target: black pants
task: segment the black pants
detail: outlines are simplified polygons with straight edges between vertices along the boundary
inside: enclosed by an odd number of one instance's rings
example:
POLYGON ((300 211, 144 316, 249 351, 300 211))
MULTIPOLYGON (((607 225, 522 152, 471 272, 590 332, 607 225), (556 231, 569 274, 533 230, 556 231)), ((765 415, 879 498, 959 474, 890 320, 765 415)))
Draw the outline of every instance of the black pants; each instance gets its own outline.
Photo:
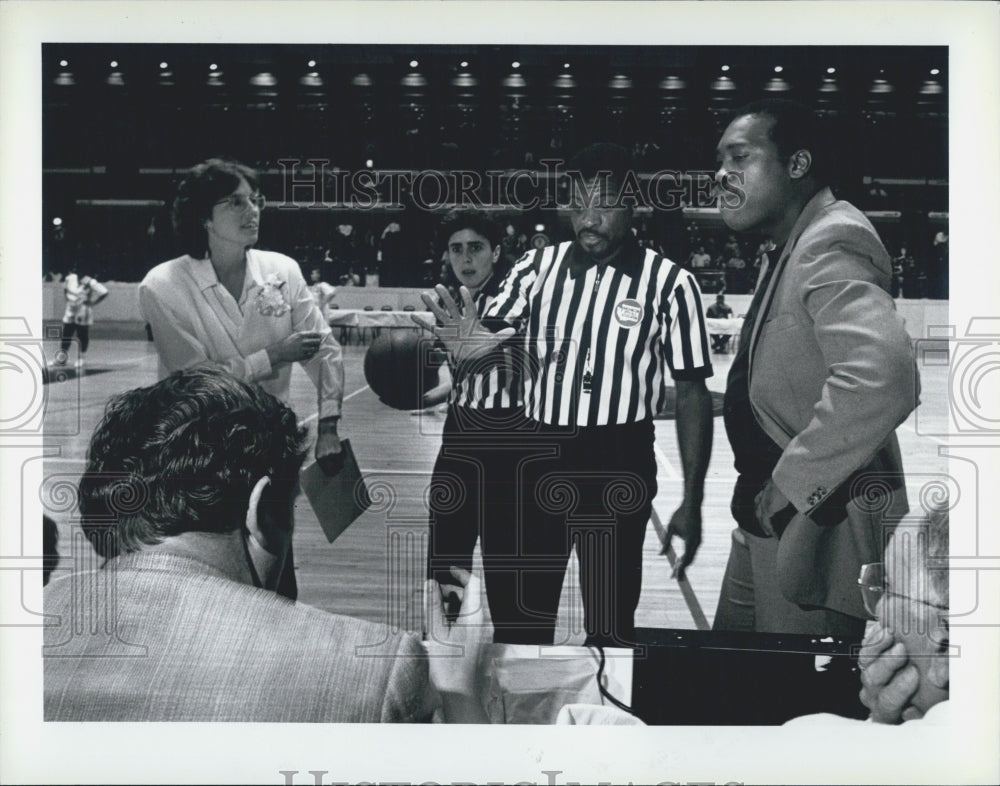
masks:
POLYGON ((475 409, 451 406, 444 427, 441 447, 434 467, 429 494, 430 524, 428 551, 428 576, 442 583, 455 583, 449 571, 452 565, 471 571, 473 553, 477 538, 481 539, 488 598, 492 584, 488 555, 493 545, 507 540, 506 531, 514 531, 517 519, 518 467, 525 451, 526 429, 530 427, 521 409, 475 409))
POLYGON ((553 644, 560 595, 572 546, 577 548, 587 644, 627 647, 634 642, 634 617, 641 589, 642 547, 656 489, 653 421, 648 420, 633 424, 582 428, 542 427, 532 449, 525 454, 518 472, 520 497, 516 527, 506 529, 489 544, 488 592, 496 642, 553 644))
POLYGON ((78 335, 80 343, 80 354, 86 353, 89 345, 89 326, 70 322, 64 322, 62 326, 61 351, 65 352, 68 351, 74 334, 78 335))

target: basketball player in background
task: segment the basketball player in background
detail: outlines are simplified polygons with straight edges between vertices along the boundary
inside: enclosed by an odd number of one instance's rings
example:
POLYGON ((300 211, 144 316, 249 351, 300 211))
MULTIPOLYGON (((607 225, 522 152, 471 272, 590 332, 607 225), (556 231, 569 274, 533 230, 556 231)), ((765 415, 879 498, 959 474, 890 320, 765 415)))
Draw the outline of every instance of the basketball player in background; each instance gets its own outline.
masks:
POLYGON ((63 318, 62 336, 60 350, 56 353, 55 364, 61 366, 68 362, 68 352, 74 334, 79 337, 79 352, 75 364, 78 369, 84 367, 90 339, 89 332, 94 321, 92 308, 106 298, 109 293, 106 287, 89 275, 79 276, 75 271, 68 274, 64 282, 64 293, 66 300, 66 307, 63 318))

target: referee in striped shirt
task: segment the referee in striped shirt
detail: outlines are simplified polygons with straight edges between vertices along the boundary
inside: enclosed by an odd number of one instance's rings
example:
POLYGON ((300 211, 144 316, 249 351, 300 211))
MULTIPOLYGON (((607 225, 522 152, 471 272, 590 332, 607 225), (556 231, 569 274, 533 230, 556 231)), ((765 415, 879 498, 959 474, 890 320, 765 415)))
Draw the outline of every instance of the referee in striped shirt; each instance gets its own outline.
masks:
POLYGON ((628 646, 634 642, 634 613, 640 597, 643 540, 657 488, 653 418, 665 404, 667 373, 675 382, 677 431, 684 476, 684 495, 667 528, 668 543, 677 534, 686 544, 676 569, 679 573, 692 562, 701 540, 701 503, 712 438, 712 407, 705 380, 712 373, 709 346, 697 283, 691 275, 652 250, 640 248, 631 231, 632 207, 619 198, 632 164, 628 151, 616 145, 595 144, 578 153, 567 165, 574 188, 568 214, 576 240, 528 252, 507 276, 481 324, 467 291, 461 308, 439 287, 442 305, 426 294, 423 298, 442 324, 438 334, 459 360, 480 357, 519 330, 528 358, 524 390, 525 412, 548 451, 538 451, 522 464, 517 529, 519 563, 510 569, 509 598, 499 617, 490 597, 497 642, 553 644, 559 599, 571 547, 577 546, 587 645, 628 646), (492 320, 500 320, 507 326, 496 331, 492 320))

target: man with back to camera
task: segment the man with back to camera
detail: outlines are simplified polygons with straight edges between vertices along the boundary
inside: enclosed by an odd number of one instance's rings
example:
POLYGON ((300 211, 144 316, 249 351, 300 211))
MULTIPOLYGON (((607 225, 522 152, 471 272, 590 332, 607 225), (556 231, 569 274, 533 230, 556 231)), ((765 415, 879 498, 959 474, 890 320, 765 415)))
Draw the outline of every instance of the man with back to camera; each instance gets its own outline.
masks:
POLYGON ((559 601, 571 546, 577 545, 587 644, 627 646, 634 641, 634 616, 641 589, 642 546, 656 488, 653 416, 664 406, 666 372, 675 380, 677 431, 684 476, 684 495, 667 528, 667 544, 675 534, 686 544, 675 570, 680 574, 693 560, 701 539, 701 509, 704 480, 711 449, 712 409, 705 381, 712 371, 699 290, 693 275, 652 250, 640 247, 630 230, 633 209, 620 198, 632 165, 628 151, 614 144, 595 144, 578 153, 566 167, 575 176, 569 217, 576 240, 527 252, 509 273, 483 318, 489 324, 506 326, 494 333, 479 323, 469 292, 463 289, 461 309, 441 286, 436 290, 442 304, 427 294, 423 299, 442 325, 436 331, 460 366, 514 335, 514 327, 523 330, 528 370, 524 391, 526 414, 535 424, 540 455, 526 458, 520 485, 519 555, 509 574, 510 619, 495 620, 498 641, 552 644, 559 601))
MULTIPOLYGON (((445 721, 478 723, 486 718, 471 691, 481 635, 475 623, 446 625, 437 586, 427 586, 429 627, 438 643, 465 646, 466 657, 426 658, 416 636, 293 602, 275 592, 291 538, 299 469, 307 449, 307 430, 299 426, 292 411, 264 390, 215 368, 179 371, 150 387, 130 391, 112 400, 90 443, 87 466, 79 484, 82 528, 106 563, 99 569, 53 578, 44 591, 45 612, 57 620, 44 628, 44 716, 46 721, 400 722, 430 720, 441 706, 445 721)), ((455 570, 455 581, 478 596, 475 576, 455 570)))
POLYGON ((731 509, 737 525, 714 624, 715 629, 839 635, 860 640, 866 617, 855 583, 861 564, 881 562, 885 527, 908 512, 901 458, 894 431, 916 407, 918 387, 911 342, 889 293, 891 270, 889 257, 870 222, 852 205, 835 199, 827 184, 834 162, 812 110, 789 101, 764 100, 737 110, 718 144, 719 211, 729 228, 770 238, 782 252, 761 274, 727 381, 724 416, 738 474, 731 509))

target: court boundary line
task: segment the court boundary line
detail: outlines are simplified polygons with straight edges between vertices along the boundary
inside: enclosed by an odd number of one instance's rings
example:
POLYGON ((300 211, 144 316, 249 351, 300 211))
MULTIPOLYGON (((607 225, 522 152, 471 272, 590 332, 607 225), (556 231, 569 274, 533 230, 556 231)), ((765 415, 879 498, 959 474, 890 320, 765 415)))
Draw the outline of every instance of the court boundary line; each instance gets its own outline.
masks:
MULTIPOLYGON (((676 579, 695 626, 699 630, 711 630, 710 625, 691 584, 685 576, 676 579)), ((666 541, 666 533, 658 514, 653 508, 650 518, 661 544, 664 548, 671 568, 674 568, 677 558, 676 554, 673 549, 666 541)))

